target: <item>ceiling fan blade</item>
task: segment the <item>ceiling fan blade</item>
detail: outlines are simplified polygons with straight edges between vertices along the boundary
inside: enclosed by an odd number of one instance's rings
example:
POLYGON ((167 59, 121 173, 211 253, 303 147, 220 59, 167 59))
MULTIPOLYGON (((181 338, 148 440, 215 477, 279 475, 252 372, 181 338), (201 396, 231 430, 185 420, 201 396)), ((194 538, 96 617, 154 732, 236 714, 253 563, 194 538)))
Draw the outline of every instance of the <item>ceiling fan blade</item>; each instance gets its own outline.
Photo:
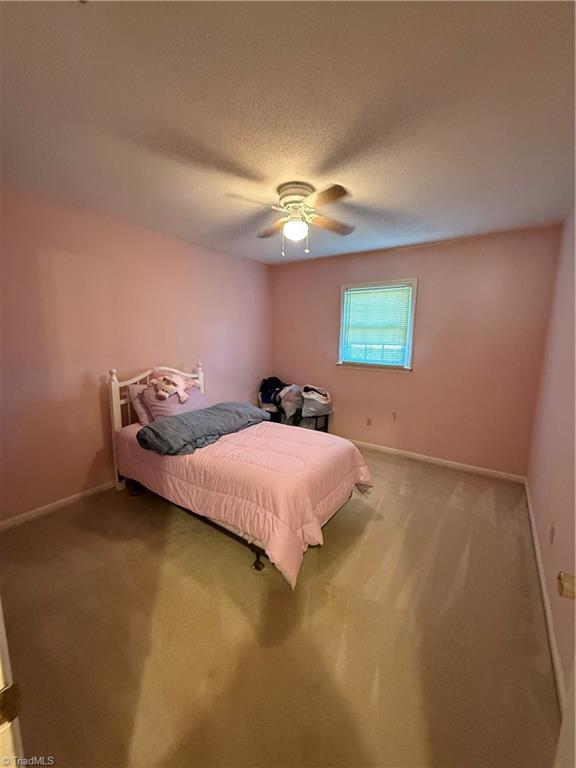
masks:
POLYGON ((334 219, 320 215, 315 215, 312 219, 312 224, 319 227, 333 232, 340 235, 347 235, 354 231, 354 227, 334 219))
POLYGON ((269 209, 282 211, 285 210, 273 204, 250 198, 234 193, 227 193, 226 197, 244 202, 269 208, 269 209))
POLYGON ((271 227, 260 232, 258 235, 259 238, 268 238, 272 236, 281 230, 284 223, 288 221, 288 217, 282 217, 275 222, 271 227))
POLYGON ((240 219, 230 219, 215 229, 215 233, 225 239, 237 240, 248 237, 253 238, 254 232, 267 225, 274 220, 274 214, 269 209, 263 208, 252 209, 249 216, 244 216, 240 219))
POLYGON ((342 203, 342 211, 344 215, 351 215, 356 218, 361 219, 369 226, 380 228, 384 227, 388 228, 392 227, 397 228, 418 226, 420 222, 417 217, 413 215, 408 211, 373 206, 356 202, 346 201, 342 203))
POLYGON ((342 186, 337 184, 329 187, 322 191, 315 191, 303 201, 312 208, 317 208, 335 201, 347 195, 347 190, 342 186))

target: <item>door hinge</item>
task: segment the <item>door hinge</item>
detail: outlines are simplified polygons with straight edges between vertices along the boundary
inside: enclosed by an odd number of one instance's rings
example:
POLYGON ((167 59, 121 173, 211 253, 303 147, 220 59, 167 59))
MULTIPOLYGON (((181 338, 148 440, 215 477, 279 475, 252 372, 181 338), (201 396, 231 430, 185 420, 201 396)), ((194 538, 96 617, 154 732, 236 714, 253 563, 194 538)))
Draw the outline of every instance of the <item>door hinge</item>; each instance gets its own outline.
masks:
POLYGON ((20 691, 18 685, 14 683, 0 689, 0 725, 13 722, 18 717, 20 706, 20 691))

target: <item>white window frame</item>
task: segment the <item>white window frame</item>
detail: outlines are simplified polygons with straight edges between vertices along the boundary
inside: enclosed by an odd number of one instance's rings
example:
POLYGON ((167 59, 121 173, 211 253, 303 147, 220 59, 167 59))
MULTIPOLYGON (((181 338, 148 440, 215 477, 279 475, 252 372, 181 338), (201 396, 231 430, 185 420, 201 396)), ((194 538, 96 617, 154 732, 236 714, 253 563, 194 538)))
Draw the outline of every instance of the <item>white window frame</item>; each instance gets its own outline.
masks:
POLYGON ((418 283, 417 278, 386 280, 347 284, 341 286, 340 316, 340 324, 338 358, 338 365, 349 367, 407 372, 412 371, 412 362, 416 308, 417 289, 418 283), (410 312, 408 343, 408 353, 406 365, 401 366, 375 362, 351 362, 342 360, 343 334, 344 330, 343 319, 345 294, 347 290, 358 288, 382 288, 392 286, 404 286, 411 285, 412 289, 410 312))

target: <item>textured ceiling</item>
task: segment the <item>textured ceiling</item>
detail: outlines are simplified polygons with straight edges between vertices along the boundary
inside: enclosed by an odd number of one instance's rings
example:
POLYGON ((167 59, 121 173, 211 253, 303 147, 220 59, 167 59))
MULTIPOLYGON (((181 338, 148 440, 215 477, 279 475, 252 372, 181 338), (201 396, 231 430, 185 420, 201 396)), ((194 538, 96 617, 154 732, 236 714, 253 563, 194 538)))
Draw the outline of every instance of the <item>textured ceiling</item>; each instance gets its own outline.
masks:
MULTIPOLYGON (((457 3, 20 3, 2 3, 1 61, 3 177, 18 186, 178 236, 189 242, 264 261, 280 261, 280 239, 257 240, 256 231, 274 220, 275 212, 232 198, 233 194, 274 202, 275 188, 282 180, 303 179, 319 188, 337 182, 350 190, 352 196, 323 210, 356 226, 354 233, 346 238, 314 230, 311 257, 366 250, 558 221, 565 216, 573 200, 573 3, 457 3)), ((293 246, 287 258, 304 258, 301 246, 293 246)))

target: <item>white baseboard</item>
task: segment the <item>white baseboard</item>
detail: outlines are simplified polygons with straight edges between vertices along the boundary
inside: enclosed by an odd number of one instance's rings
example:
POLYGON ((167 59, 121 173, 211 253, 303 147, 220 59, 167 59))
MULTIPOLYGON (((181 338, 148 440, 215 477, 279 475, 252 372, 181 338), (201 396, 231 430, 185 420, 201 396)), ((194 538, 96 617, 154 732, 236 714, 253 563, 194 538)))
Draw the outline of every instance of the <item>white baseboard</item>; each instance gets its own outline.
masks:
POLYGON ((0 521, 0 532, 35 519, 81 499, 110 489, 114 487, 114 483, 110 481, 103 484, 53 502, 23 513, 15 515, 5 520, 0 521))
POLYGON ((490 469, 439 458, 429 456, 398 449, 356 440, 351 440, 356 446, 391 454, 398 455, 425 462, 440 465, 473 473, 507 480, 519 483, 525 483, 525 477, 523 476, 490 469))
POLYGON ((543 606, 550 650, 553 666, 560 709, 562 714, 564 713, 566 698, 566 688, 563 669, 557 645, 553 617, 548 592, 546 585, 546 580, 541 551, 529 487, 526 481, 525 491, 530 524, 543 606))

